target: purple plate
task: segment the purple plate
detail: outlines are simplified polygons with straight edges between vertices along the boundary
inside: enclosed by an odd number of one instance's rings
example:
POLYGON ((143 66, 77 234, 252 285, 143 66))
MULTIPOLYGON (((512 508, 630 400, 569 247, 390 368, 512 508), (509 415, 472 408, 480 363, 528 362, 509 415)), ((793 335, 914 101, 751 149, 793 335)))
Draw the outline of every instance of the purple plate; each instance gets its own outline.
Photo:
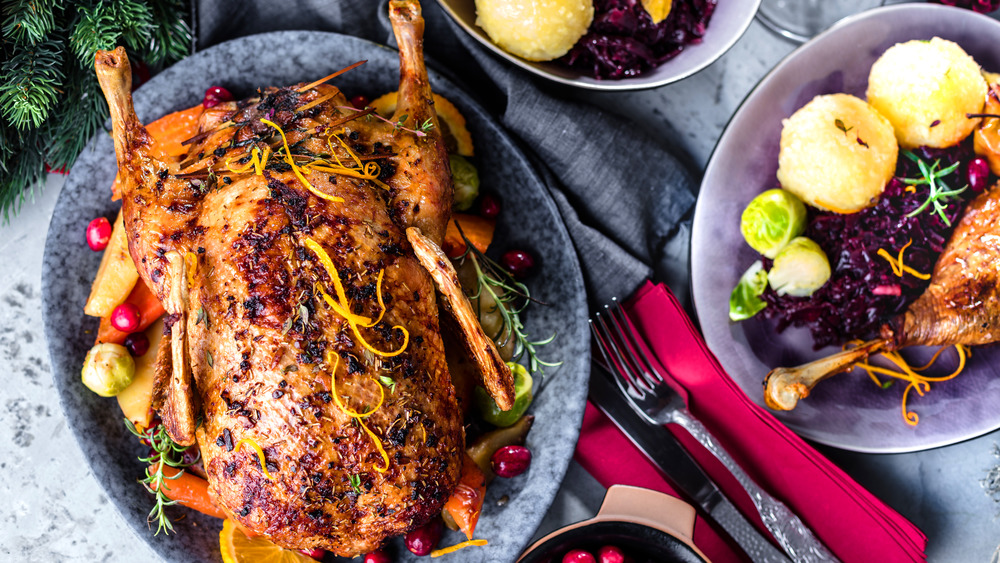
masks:
MULTIPOLYGON (((957 42, 987 71, 1000 71, 1000 22, 967 10, 936 5, 910 4, 876 9, 845 20, 790 54, 758 84, 733 117, 717 145, 706 170, 695 212, 692 240, 692 286, 697 315, 707 343, 731 376, 755 402, 763 405, 762 380, 772 367, 796 365, 835 352, 835 347, 814 351, 810 334, 805 329, 789 329, 778 335, 770 322, 756 317, 738 324, 728 319, 728 296, 743 272, 758 256, 742 239, 739 228, 741 210, 759 192, 777 186, 776 175, 781 121, 817 95, 842 92, 864 97, 870 65, 891 45, 909 40, 939 37, 957 42)), ((862 370, 839 375, 821 383, 791 412, 774 412, 775 416, 806 439, 848 450, 883 453, 916 451, 958 442, 1000 428, 1000 346, 977 347, 962 374, 952 381, 935 384, 924 397, 911 390, 907 408, 920 416, 917 426, 909 426, 902 417, 901 404, 904 385, 900 382, 885 390, 876 387, 862 370)), ((955 353, 943 353, 942 365, 955 365, 955 353)), ((929 350, 914 350, 915 362, 929 356, 929 350)))

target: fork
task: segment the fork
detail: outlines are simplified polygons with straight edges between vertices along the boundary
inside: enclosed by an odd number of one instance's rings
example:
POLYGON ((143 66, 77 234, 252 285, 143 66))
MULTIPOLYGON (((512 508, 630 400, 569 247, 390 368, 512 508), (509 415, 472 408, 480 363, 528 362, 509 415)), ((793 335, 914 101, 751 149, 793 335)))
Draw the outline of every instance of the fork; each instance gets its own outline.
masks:
POLYGON ((613 298, 611 306, 605 305, 605 315, 596 314, 590 324, 599 349, 610 371, 616 375, 613 379, 632 407, 647 423, 655 425, 677 424, 686 430, 727 468, 749 495, 767 529, 790 558, 797 562, 838 561, 788 507, 762 489, 747 475, 703 425, 691 415, 686 406, 686 397, 671 387, 668 370, 660 363, 617 300, 613 298))

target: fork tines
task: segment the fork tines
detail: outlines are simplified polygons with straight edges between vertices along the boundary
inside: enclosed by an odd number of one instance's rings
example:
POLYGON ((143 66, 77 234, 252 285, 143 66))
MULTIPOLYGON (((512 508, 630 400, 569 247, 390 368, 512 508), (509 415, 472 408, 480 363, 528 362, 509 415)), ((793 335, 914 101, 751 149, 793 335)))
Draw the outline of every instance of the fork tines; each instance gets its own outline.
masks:
POLYGON ((614 373, 621 377, 615 378, 624 393, 641 399, 665 381, 648 359, 644 343, 640 343, 638 334, 631 320, 614 297, 610 305, 605 305, 605 314, 596 313, 590 323, 595 340, 607 367, 614 373))

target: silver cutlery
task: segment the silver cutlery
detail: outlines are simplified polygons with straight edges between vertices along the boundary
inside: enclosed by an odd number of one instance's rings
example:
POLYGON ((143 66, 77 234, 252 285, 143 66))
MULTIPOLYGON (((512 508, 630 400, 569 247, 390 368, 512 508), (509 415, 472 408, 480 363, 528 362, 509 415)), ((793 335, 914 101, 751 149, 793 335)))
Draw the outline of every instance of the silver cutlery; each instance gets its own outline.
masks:
POLYGON ((619 389, 633 410, 650 425, 677 424, 689 432, 727 468, 751 498, 764 524, 791 559, 798 562, 838 561, 789 508, 766 492, 747 475, 703 425, 688 412, 684 398, 667 384, 666 370, 652 352, 623 309, 613 300, 612 306, 605 306, 605 315, 596 314, 590 325, 597 345, 619 389))

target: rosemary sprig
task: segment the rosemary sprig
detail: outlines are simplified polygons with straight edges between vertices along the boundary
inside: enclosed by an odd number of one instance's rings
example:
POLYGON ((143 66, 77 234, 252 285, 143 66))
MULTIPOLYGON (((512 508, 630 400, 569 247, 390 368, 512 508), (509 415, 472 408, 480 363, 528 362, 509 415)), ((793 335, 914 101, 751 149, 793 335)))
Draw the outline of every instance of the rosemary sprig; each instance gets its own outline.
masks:
POLYGON ((470 260, 476 273, 477 283, 475 294, 468 297, 477 301, 477 307, 481 308, 481 297, 484 291, 492 298, 502 320, 502 325, 497 335, 503 339, 496 343, 501 348, 507 345, 511 337, 515 338, 515 346, 512 361, 518 362, 526 353, 528 357, 528 370, 533 375, 537 373, 544 376, 544 367, 559 367, 563 362, 548 362, 538 357, 538 347, 551 343, 555 339, 556 333, 545 339, 532 341, 526 334, 520 315, 527 307, 530 302, 545 304, 532 298, 526 285, 518 281, 500 266, 477 249, 466 236, 460 225, 456 223, 458 230, 466 245, 466 252, 458 260, 470 260))
POLYGON ((907 217, 914 217, 929 207, 933 205, 933 212, 937 213, 947 226, 951 227, 951 222, 945 214, 948 199, 959 195, 966 190, 968 186, 953 190, 949 188, 943 179, 954 171, 960 165, 958 161, 945 168, 939 170, 940 160, 935 160, 933 164, 929 166, 925 161, 910 151, 903 151, 903 154, 917 165, 921 173, 922 178, 902 178, 903 182, 909 185, 928 185, 930 192, 928 198, 915 210, 907 214, 907 217))
POLYGON ((141 431, 129 420, 125 419, 128 430, 134 435, 147 443, 153 450, 151 454, 145 457, 139 456, 139 461, 147 465, 145 478, 138 480, 155 497, 155 504, 147 517, 147 521, 150 525, 155 521, 157 525, 155 536, 162 532, 168 534, 174 529, 164 509, 178 502, 167 497, 163 490, 166 481, 179 478, 190 463, 184 461, 183 453, 187 450, 187 447, 179 445, 171 439, 163 425, 159 424, 151 428, 141 431), (176 475, 169 477, 164 474, 164 466, 180 469, 176 475))

